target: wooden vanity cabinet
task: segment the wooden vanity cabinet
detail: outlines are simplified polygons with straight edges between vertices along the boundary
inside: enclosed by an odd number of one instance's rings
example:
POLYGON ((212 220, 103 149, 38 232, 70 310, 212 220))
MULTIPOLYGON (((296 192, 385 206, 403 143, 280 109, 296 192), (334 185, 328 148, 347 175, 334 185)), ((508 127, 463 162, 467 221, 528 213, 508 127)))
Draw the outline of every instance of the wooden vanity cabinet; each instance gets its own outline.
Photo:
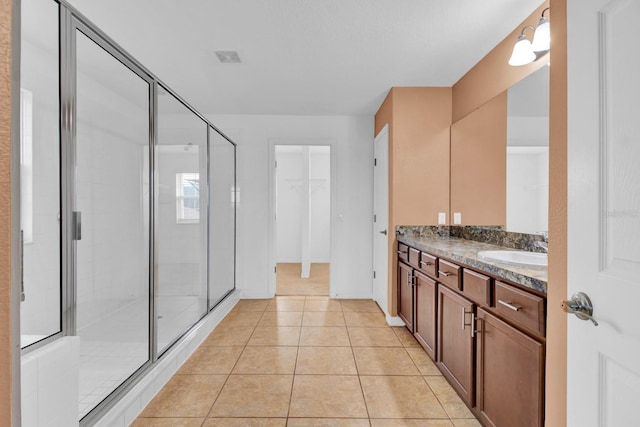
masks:
POLYGON ((415 280, 414 295, 415 300, 414 321, 414 336, 433 360, 436 360, 436 320, 437 314, 436 310, 437 304, 437 283, 432 279, 418 271, 414 271, 415 280))
POLYGON ((522 427, 542 427, 544 423, 544 371, 545 357, 544 344, 523 333, 482 308, 478 308, 479 332, 476 336, 477 343, 476 362, 476 413, 483 425, 501 427, 515 426, 522 427))
POLYGON ((398 281, 397 297, 398 305, 398 315, 403 321, 410 332, 414 333, 414 288, 413 284, 414 276, 412 267, 399 261, 398 266, 398 281))
POLYGON ((438 338, 437 365, 465 403, 472 407, 475 403, 474 383, 475 379, 474 348, 474 329, 475 304, 445 286, 441 285, 438 288, 438 303, 437 334, 438 338))

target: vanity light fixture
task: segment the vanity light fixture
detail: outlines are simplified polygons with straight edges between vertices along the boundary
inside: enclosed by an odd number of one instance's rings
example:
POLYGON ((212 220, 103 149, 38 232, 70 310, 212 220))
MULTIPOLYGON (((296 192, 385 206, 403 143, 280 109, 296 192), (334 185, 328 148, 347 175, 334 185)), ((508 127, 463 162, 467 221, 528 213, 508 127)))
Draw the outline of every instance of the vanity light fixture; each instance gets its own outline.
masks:
POLYGON ((546 53, 550 50, 550 23, 548 18, 544 16, 545 12, 549 11, 549 7, 543 10, 542 15, 535 30, 532 45, 533 51, 538 55, 546 53))
POLYGON ((525 26, 522 30, 514 47, 511 57, 508 62, 510 66, 519 66, 528 64, 532 62, 536 59, 536 55, 533 50, 532 45, 528 38, 523 34, 526 29, 536 30, 531 26, 525 26))
POLYGON ((549 11, 549 8, 545 8, 536 28, 529 26, 525 26, 521 31, 512 53, 511 57, 508 62, 511 66, 519 66, 526 65, 538 59, 547 53, 550 49, 550 23, 548 17, 545 16, 545 12, 549 11), (530 29, 534 32, 532 44, 524 34, 525 29, 530 29))

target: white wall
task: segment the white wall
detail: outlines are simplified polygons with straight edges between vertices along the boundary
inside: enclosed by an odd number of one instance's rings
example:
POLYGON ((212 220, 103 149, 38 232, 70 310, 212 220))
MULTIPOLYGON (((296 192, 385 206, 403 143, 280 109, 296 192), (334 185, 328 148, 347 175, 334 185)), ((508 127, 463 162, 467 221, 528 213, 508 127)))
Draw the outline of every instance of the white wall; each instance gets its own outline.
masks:
POLYGON ((309 210, 309 217, 310 237, 309 241, 310 259, 312 263, 326 263, 330 262, 330 161, 330 152, 329 147, 311 147, 309 151, 309 159, 304 156, 300 146, 276 146, 277 173, 276 262, 281 263, 298 263, 302 262, 301 233, 301 223, 303 194, 301 186, 306 184, 306 179, 310 179, 309 210), (303 176, 302 162, 309 161, 309 172, 307 177, 303 176))
POLYGON ((240 202, 238 206, 238 234, 237 249, 238 261, 237 286, 245 297, 270 297, 274 293, 269 288, 269 281, 273 274, 272 243, 269 239, 270 221, 270 192, 269 185, 272 168, 270 161, 270 141, 283 140, 298 140, 300 144, 319 145, 319 139, 331 144, 332 162, 335 168, 334 197, 335 204, 331 220, 333 229, 331 257, 331 296, 341 298, 371 298, 372 244, 371 228, 373 172, 371 161, 373 154, 373 117, 321 116, 209 115, 209 119, 238 144, 238 186, 240 193, 240 202))
POLYGON ((507 149, 507 230, 514 232, 533 233, 548 230, 548 147, 509 147, 507 149))

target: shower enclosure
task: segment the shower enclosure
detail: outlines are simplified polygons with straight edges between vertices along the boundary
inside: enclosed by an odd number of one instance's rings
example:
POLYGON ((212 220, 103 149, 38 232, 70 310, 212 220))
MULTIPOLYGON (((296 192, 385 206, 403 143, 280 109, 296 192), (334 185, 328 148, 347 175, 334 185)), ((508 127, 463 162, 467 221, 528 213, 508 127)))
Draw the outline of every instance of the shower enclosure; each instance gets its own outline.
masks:
POLYGON ((21 147, 21 222, 23 246, 23 301, 21 305, 21 332, 23 355, 68 335, 80 337, 79 396, 79 420, 86 425, 115 400, 114 393, 126 388, 235 288, 235 144, 139 63, 63 1, 45 0, 22 0, 21 147))

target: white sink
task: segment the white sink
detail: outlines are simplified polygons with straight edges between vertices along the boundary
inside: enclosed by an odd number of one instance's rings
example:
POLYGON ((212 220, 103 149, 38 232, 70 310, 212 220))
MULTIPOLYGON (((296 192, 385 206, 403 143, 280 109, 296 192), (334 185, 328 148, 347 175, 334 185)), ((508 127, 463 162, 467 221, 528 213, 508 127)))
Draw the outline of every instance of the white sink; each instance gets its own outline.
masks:
POLYGON ((478 252, 478 257, 485 260, 502 262, 503 263, 530 266, 548 266, 548 258, 547 254, 524 251, 515 251, 497 250, 495 251, 482 251, 478 252))

